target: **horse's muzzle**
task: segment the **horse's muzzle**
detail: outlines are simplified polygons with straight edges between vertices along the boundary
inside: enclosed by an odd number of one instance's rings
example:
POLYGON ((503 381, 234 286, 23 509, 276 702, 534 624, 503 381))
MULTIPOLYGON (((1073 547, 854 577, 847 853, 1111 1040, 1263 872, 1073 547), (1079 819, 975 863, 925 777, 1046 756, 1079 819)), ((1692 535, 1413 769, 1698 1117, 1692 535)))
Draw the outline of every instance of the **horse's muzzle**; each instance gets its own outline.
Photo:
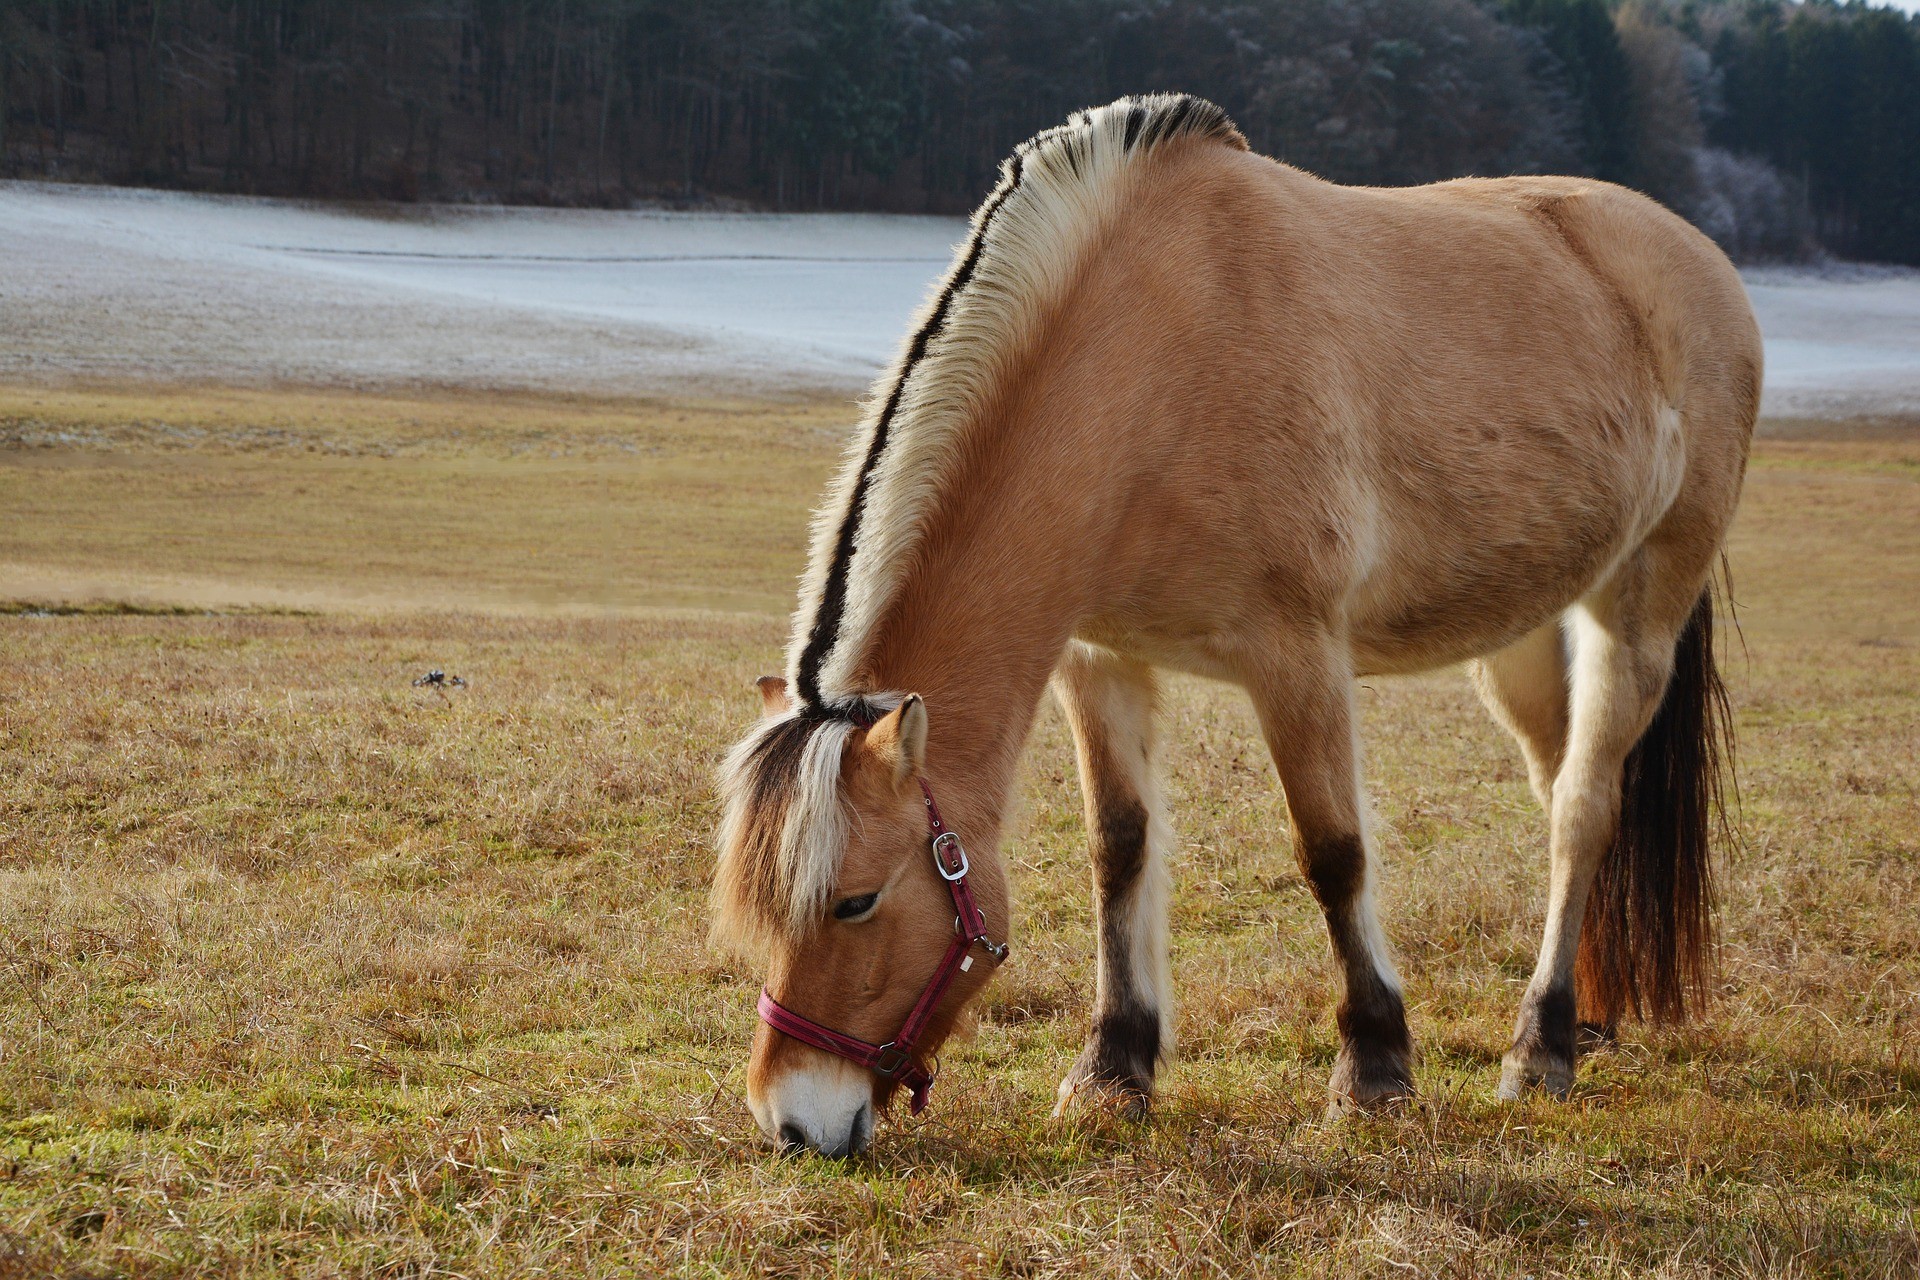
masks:
POLYGON ((872 1141, 875 1126, 872 1075, 846 1062, 822 1053, 804 1051, 808 1061, 793 1066, 748 1099, 757 1123, 771 1144, 789 1154, 810 1152, 843 1159, 864 1152, 872 1141))
POLYGON ((831 1145, 815 1139, 805 1128, 791 1121, 780 1124, 778 1142, 785 1153, 798 1155, 810 1152, 837 1159, 847 1158, 862 1154, 870 1144, 873 1132, 873 1110, 870 1103, 862 1105, 855 1114, 845 1135, 831 1145))

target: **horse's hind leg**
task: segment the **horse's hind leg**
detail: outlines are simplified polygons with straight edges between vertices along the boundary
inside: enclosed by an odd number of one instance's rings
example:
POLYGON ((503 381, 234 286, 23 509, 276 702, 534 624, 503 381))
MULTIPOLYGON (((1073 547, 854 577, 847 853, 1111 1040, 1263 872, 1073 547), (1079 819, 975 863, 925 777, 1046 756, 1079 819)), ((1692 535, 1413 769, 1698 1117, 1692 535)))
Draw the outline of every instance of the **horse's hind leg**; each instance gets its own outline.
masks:
POLYGON ((1473 681, 1485 706, 1521 745, 1527 764, 1531 786, 1543 810, 1551 814, 1553 783, 1564 758, 1569 722, 1568 667, 1560 620, 1556 618, 1512 645, 1472 664, 1473 681))
POLYGON ((1597 871, 1613 841, 1620 817, 1623 764, 1660 705, 1673 665, 1676 642, 1696 602, 1705 570, 1684 572, 1647 547, 1634 554, 1611 580, 1571 611, 1571 708, 1566 750, 1550 788, 1551 868, 1546 926, 1538 961, 1518 1013, 1513 1043, 1503 1059, 1500 1095, 1511 1099, 1535 1084, 1564 1097, 1574 1079, 1576 1002, 1574 975, 1582 924, 1597 871))
POLYGON ((1172 998, 1167 957, 1168 876, 1165 861, 1169 835, 1154 769, 1156 682, 1150 667, 1076 642, 1054 675, 1054 688, 1075 736, 1092 856, 1097 938, 1096 985, 1092 1027, 1082 1053, 1059 1087, 1059 1110, 1065 1110, 1077 1097, 1104 1096, 1137 1111, 1146 1106, 1158 1061, 1170 1052, 1172 998))
POLYGON ((1278 769, 1292 820, 1296 857, 1324 914, 1345 991, 1336 1013, 1341 1045, 1329 1085, 1334 1109, 1352 1104, 1369 1105, 1412 1095, 1411 1050, 1400 984, 1374 910, 1372 861, 1364 818, 1350 665, 1343 648, 1328 640, 1304 643, 1283 653, 1266 679, 1251 689, 1269 748, 1278 769))

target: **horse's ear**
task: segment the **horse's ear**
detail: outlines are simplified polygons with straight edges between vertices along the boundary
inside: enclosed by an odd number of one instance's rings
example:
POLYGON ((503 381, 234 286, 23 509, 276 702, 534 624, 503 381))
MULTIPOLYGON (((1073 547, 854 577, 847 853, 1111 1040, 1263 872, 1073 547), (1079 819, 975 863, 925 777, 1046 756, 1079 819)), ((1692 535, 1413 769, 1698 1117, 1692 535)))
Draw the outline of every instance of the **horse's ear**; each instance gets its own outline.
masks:
POLYGON ((761 694, 763 701, 763 713, 765 717, 770 718, 783 714, 790 708, 791 704, 787 683, 781 676, 765 675, 758 678, 755 683, 761 694))
POLYGON ((907 697, 898 708, 877 722, 869 732, 866 741, 866 748, 878 757, 890 771, 896 787, 902 786, 920 774, 924 766, 928 726, 928 717, 924 702, 917 693, 907 697))

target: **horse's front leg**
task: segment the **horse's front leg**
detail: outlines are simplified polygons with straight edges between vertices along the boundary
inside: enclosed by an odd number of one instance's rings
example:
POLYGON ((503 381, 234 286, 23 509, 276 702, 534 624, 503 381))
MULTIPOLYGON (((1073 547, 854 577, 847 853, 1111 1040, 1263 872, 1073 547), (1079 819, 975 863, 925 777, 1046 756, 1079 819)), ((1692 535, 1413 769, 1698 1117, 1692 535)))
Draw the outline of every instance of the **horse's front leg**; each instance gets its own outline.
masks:
POLYGON ((1147 1107, 1157 1063, 1171 1052, 1172 998, 1167 951, 1168 877, 1165 858, 1170 838, 1154 769, 1156 682, 1150 667, 1076 642, 1055 674, 1054 688, 1075 737, 1092 857, 1097 950, 1093 1024, 1082 1052, 1059 1088, 1057 1113, 1080 1100, 1105 1099, 1137 1113, 1147 1107))
POLYGON ((1359 756, 1352 699, 1353 675, 1342 648, 1330 641, 1304 645, 1286 654, 1251 691, 1286 794, 1299 865, 1323 911, 1345 991, 1336 1014, 1341 1043, 1330 1083, 1333 1108, 1381 1103, 1412 1096, 1411 1048, 1400 984, 1373 906, 1373 870, 1360 787, 1359 756))

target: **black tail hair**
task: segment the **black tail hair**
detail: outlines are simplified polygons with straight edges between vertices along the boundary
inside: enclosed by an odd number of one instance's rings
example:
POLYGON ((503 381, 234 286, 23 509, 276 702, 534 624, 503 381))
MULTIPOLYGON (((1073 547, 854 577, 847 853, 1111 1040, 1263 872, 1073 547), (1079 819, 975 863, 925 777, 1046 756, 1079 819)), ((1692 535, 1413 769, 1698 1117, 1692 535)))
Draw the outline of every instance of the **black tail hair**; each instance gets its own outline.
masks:
POLYGON ((1714 655, 1715 592, 1711 583, 1704 589, 1678 641, 1672 673, 1657 713, 1623 764, 1621 810, 1616 835, 1598 871, 1585 914, 1576 968, 1579 1021, 1609 1033, 1626 1013, 1658 1022, 1681 1022, 1706 999, 1714 958, 1712 839, 1732 834, 1725 810, 1723 781, 1734 765, 1732 709, 1714 655))

